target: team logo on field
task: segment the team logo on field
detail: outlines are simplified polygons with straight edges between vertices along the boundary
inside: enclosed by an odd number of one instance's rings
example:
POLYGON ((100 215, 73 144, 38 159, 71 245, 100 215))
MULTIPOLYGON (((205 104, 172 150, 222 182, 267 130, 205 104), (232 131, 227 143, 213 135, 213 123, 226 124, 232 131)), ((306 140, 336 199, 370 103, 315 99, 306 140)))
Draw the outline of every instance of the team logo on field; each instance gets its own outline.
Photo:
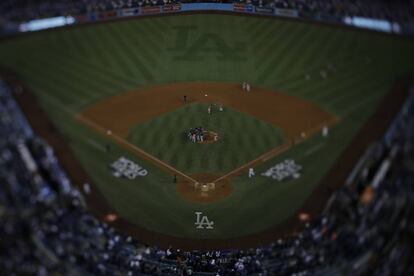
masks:
POLYGON ((298 164, 293 160, 291 159, 287 159, 282 162, 277 164, 261 174, 263 176, 268 177, 274 179, 278 181, 282 181, 286 179, 292 179, 290 178, 296 179, 300 177, 301 176, 300 171, 302 170, 302 166, 298 164))
POLYGON ((124 157, 120 157, 119 159, 114 162, 110 165, 113 171, 113 175, 116 177, 124 177, 128 179, 132 180, 139 176, 146 176, 148 173, 148 171, 132 161, 124 157))
POLYGON ((234 42, 230 43, 216 33, 212 32, 199 32, 195 26, 178 26, 173 28, 176 32, 176 41, 174 46, 168 49, 170 51, 179 52, 181 53, 173 57, 177 60, 191 61, 198 60, 202 60, 206 58, 206 54, 212 54, 217 60, 234 61, 242 61, 246 59, 245 53, 246 43, 242 42, 234 42))
POLYGON ((201 215, 204 213, 200 212, 195 212, 196 216, 196 220, 195 224, 197 229, 214 229, 214 221, 210 221, 207 216, 203 215, 205 216, 201 215))

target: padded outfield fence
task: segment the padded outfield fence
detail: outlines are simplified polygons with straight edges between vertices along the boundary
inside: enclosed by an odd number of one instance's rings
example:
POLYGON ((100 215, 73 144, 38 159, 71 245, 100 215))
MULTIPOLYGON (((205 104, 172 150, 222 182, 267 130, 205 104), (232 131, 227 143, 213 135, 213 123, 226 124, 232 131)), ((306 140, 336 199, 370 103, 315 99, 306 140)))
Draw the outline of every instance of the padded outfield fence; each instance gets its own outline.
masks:
POLYGON ((25 22, 15 23, 9 22, 3 26, 3 30, 0 29, 0 35, 7 36, 27 32, 36 31, 73 25, 106 21, 125 18, 153 15, 163 15, 177 13, 208 11, 250 14, 265 16, 289 18, 313 21, 334 24, 399 35, 414 35, 414 22, 402 23, 379 19, 354 16, 338 16, 323 14, 322 13, 312 14, 293 9, 285 9, 266 7, 259 7, 251 4, 231 3, 179 3, 160 6, 150 6, 129 8, 99 12, 93 12, 85 14, 69 16, 62 16, 50 18, 37 19, 25 22))

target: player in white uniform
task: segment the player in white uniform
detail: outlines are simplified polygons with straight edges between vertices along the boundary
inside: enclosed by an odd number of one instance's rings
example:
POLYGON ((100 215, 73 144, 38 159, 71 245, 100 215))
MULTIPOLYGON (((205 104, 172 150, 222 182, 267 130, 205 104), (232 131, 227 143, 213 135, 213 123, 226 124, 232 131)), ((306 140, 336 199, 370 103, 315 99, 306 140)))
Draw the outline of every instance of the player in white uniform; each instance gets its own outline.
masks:
POLYGON ((248 175, 249 178, 253 177, 254 175, 255 177, 255 173, 253 168, 249 168, 248 175))

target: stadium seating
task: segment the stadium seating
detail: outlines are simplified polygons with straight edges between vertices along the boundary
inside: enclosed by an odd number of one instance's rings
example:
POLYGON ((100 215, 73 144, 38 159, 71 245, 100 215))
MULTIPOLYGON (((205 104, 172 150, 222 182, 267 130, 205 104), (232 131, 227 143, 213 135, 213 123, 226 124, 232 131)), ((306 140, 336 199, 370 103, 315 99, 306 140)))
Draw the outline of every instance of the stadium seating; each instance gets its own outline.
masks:
POLYGON ((334 17, 341 18, 344 16, 360 16, 372 18, 385 19, 395 22, 401 22, 412 21, 414 13, 414 9, 413 2, 401 0, 397 1, 378 0, 372 1, 367 1, 357 0, 353 1, 339 0, 233 0, 207 0, 203 1, 185 0, 121 0, 117 1, 109 0, 85 0, 65 1, 61 0, 57 1, 48 0, 44 1, 28 0, 5 0, 0 2, 0 11, 3 20, 18 21, 23 21, 38 18, 66 15, 74 15, 94 12, 116 10, 120 9, 147 6, 153 6, 177 3, 208 2, 227 3, 239 3, 250 4, 260 7, 270 7, 288 9, 295 9, 306 15, 316 15, 322 17, 334 17))

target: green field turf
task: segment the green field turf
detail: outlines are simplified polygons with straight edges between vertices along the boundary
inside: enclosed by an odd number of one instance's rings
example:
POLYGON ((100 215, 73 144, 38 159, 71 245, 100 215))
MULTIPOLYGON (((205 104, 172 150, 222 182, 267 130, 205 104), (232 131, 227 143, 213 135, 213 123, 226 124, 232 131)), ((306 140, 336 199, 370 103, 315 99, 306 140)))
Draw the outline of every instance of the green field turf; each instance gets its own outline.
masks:
POLYGON ((227 107, 221 112, 214 108, 211 114, 207 114, 208 104, 195 103, 181 108, 134 127, 130 132, 128 140, 152 155, 186 173, 223 173, 239 167, 283 143, 281 130, 265 122, 227 107), (219 134, 220 139, 216 142, 209 144, 192 143, 185 134, 191 128, 201 126, 208 130, 213 131, 219 134))
MULTIPOLYGON (((35 34, 4 41, 0 45, 0 65, 12 69, 32 90, 53 121, 67 138, 80 161, 110 204, 124 217, 146 229, 178 236, 197 238, 225 238, 245 235, 266 229, 273 225, 282 223, 300 207, 369 116, 397 78, 414 69, 414 44, 412 40, 371 33, 280 19, 239 16, 198 14, 194 15, 159 17, 108 23, 35 34), (302 178, 280 183, 260 176, 250 179, 243 175, 234 180, 231 197, 213 204, 195 204, 182 199, 177 193, 170 175, 114 144, 110 153, 105 152, 104 145, 111 142, 75 120, 75 114, 107 97, 149 85, 184 81, 244 82, 276 90, 311 101, 341 118, 341 122, 331 129, 329 138, 325 139, 318 135, 258 167, 257 174, 287 157, 295 159, 303 168, 302 178), (133 181, 114 178, 107 166, 122 155, 126 156, 148 169, 149 175, 133 181), (195 211, 202 211, 215 222, 215 229, 210 231, 194 229, 195 211)), ((242 156, 251 149, 245 146, 238 146, 242 156)), ((196 169, 201 163, 188 163, 188 170, 196 169)), ((262 132, 266 133, 266 127, 260 127, 262 132)), ((259 127, 253 124, 248 129, 259 127)))

